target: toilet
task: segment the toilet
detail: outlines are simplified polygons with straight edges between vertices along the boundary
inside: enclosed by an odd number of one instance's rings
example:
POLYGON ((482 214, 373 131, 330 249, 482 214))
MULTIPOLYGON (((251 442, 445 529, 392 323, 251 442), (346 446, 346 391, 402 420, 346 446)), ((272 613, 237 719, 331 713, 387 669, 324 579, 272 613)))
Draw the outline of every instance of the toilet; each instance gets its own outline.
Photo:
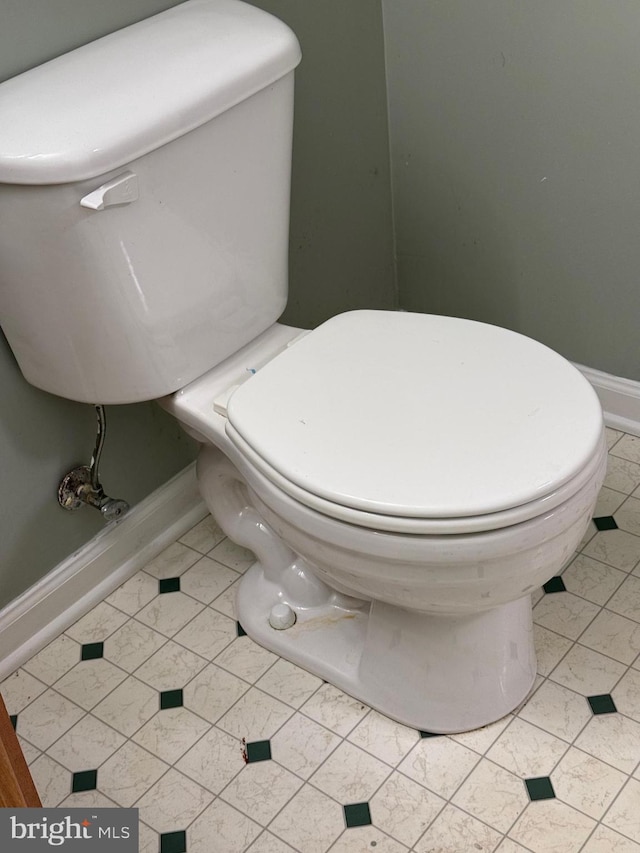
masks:
POLYGON ((72 400, 108 405, 157 399, 199 443, 198 484, 209 509, 226 534, 257 557, 239 584, 237 618, 250 638, 402 724, 433 733, 461 732, 490 724, 522 704, 533 686, 536 671, 531 596, 570 560, 587 528, 606 469, 602 411, 594 391, 578 370, 551 349, 515 332, 466 319, 395 311, 356 310, 333 317, 311 332, 278 323, 286 303, 293 76, 301 55, 295 36, 281 21, 238 0, 190 0, 0 84, 3 133, 0 143, 0 323, 26 379, 39 388, 72 400))

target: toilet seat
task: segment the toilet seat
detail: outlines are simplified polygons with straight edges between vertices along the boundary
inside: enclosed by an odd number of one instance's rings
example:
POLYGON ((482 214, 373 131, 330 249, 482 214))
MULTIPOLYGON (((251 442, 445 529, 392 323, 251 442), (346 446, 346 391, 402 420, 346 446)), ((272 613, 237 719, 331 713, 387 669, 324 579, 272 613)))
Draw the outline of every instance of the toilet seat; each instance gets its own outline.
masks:
POLYGON ((274 358, 232 394, 227 407, 226 435, 241 453, 276 486, 305 505, 328 516, 375 529, 411 533, 456 533, 496 529, 535 517, 569 499, 593 473, 602 439, 601 407, 591 386, 569 362, 543 345, 508 330, 458 318, 382 311, 358 311, 336 316, 274 358), (427 374, 424 365, 437 365, 427 374))

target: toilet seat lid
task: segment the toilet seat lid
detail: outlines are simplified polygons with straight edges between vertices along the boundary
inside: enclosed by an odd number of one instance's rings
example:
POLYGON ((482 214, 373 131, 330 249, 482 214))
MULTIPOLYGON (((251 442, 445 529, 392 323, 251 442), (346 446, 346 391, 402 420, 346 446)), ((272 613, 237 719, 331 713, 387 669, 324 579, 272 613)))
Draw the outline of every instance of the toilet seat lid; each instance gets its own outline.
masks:
POLYGON ((270 361, 234 392, 227 405, 231 440, 235 432, 276 473, 303 491, 343 507, 395 517, 432 519, 477 516, 504 511, 545 497, 576 476, 589 462, 601 441, 602 413, 596 394, 582 374, 561 356, 540 343, 506 329, 459 318, 388 311, 354 311, 334 317, 270 361))

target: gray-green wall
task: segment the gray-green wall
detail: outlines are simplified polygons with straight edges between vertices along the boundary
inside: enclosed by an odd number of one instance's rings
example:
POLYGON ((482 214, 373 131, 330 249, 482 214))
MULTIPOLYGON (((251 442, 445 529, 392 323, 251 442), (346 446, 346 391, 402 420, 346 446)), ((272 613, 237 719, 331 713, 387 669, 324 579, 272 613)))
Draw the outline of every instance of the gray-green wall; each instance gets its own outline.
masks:
POLYGON ((464 316, 503 325, 538 338, 573 360, 618 376, 640 380, 640 15, 636 0, 483 0, 382 0, 385 31, 398 275, 401 304, 406 309, 464 316))
MULTIPOLYGON (((395 304, 387 120, 380 0, 258 0, 256 4, 286 20, 298 33, 305 55, 297 76, 291 230, 291 297, 284 321, 311 327, 339 311, 359 307, 390 307, 395 304)), ((89 461, 94 442, 95 418, 93 408, 55 398, 26 384, 4 339, 0 337, 0 608, 103 528, 97 513, 88 508, 67 514, 56 503, 57 482, 69 468, 89 461)), ((134 21, 177 4, 173 0, 0 0, 0 80, 134 21)), ((194 459, 195 448, 168 415, 152 404, 108 408, 108 437, 102 464, 102 481, 108 493, 136 503, 194 459)))

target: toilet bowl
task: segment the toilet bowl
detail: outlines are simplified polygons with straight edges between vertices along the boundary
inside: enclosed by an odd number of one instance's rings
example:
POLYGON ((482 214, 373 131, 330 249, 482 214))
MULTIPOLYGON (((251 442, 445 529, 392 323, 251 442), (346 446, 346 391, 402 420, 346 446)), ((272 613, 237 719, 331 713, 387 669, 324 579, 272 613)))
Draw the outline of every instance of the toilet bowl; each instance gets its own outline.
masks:
POLYGON ((432 732, 456 732, 484 725, 511 711, 527 696, 535 676, 530 594, 569 561, 587 525, 604 475, 606 457, 601 409, 593 389, 572 365, 545 346, 511 331, 464 319, 366 309, 336 316, 310 332, 278 324, 286 302, 294 70, 301 58, 298 42, 286 24, 238 0, 189 0, 0 84, 0 206, 4 214, 0 238, 0 322, 25 378, 38 388, 72 400, 109 405, 159 400, 202 445, 197 468, 201 493, 224 531, 258 557, 238 589, 238 617, 248 636, 402 723, 432 732))
POLYGON ((607 463, 600 408, 594 392, 579 372, 557 354, 528 338, 491 326, 449 317, 363 311, 340 315, 309 334, 277 325, 254 345, 162 402, 203 445, 198 461, 198 480, 204 498, 223 531, 256 554, 257 561, 240 582, 237 605, 239 621, 251 638, 402 723, 430 732, 458 732, 485 725, 507 714, 526 698, 536 674, 530 595, 570 560, 590 520, 607 463), (426 373, 399 387, 395 375, 415 363, 429 363, 436 350, 440 360, 435 378, 426 373), (270 625, 269 612, 277 604, 287 604, 296 620, 285 631, 270 625), (484 411, 464 420, 460 416, 483 381, 484 411), (370 410, 378 410, 374 436, 364 434, 370 410), (308 428, 314 433, 306 442, 290 433, 308 428), (431 454, 424 449, 425 435, 432 444, 431 454), (367 461, 376 473, 369 479, 367 461))

